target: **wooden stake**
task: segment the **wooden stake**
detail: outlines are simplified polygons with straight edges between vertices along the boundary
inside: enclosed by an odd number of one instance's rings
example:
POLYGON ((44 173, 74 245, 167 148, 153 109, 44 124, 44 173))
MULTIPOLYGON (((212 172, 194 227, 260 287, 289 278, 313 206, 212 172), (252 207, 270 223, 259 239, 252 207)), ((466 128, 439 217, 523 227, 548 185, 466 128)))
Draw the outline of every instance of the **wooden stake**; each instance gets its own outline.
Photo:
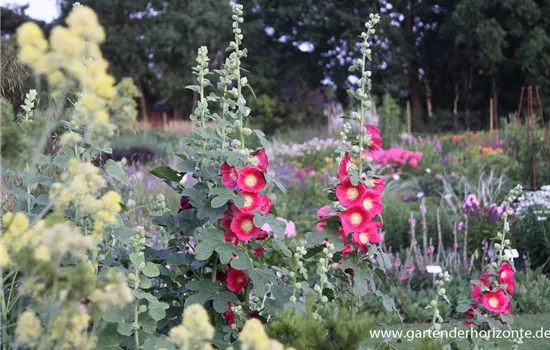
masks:
POLYGON ((490 98, 489 118, 490 130, 491 131, 493 131, 493 100, 494 99, 490 98))

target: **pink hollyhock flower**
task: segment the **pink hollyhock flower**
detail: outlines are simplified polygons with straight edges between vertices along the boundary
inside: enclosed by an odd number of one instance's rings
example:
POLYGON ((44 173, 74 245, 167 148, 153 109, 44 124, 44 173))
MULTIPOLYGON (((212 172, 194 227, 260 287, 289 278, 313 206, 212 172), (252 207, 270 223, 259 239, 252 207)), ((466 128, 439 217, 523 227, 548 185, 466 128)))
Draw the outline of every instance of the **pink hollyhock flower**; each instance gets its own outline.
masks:
POLYGON ((482 300, 483 305, 488 311, 497 313, 501 314, 506 312, 509 306, 510 302, 509 298, 506 295, 503 290, 498 290, 494 292, 483 293, 482 300))
MULTIPOLYGON (((326 213, 332 209, 332 207, 328 205, 326 205, 322 207, 317 211, 317 217, 319 220, 331 217, 335 215, 336 214, 328 214, 326 213)), ((327 225, 326 224, 326 222, 321 222, 317 223, 317 231, 319 231, 319 232, 323 231, 323 226, 327 225)))
POLYGON ((339 233, 342 241, 345 246, 348 242, 347 234, 343 228, 344 227, 340 227, 339 229, 339 233))
POLYGON ((355 206, 351 207, 339 215, 342 222, 342 226, 346 232, 359 232, 364 231, 367 227, 369 223, 372 218, 365 209, 361 206, 355 206))
POLYGON ((230 228, 236 235, 241 241, 247 241, 257 237, 260 233, 260 228, 256 227, 253 221, 254 215, 249 213, 243 213, 239 212, 235 214, 235 215, 231 223, 230 228))
POLYGON ((367 225, 366 229, 360 232, 354 232, 352 238, 352 242, 358 246, 361 251, 366 252, 368 251, 367 247, 367 243, 372 243, 376 244, 380 243, 380 237, 378 233, 379 228, 381 227, 381 223, 376 221, 372 221, 367 225))
POLYGON ((350 245, 345 245, 342 250, 341 253, 341 257, 343 258, 348 254, 352 253, 354 250, 354 248, 350 245))
POLYGON ((268 164, 268 159, 265 148, 261 148, 255 156, 255 158, 257 161, 257 167, 264 172, 267 172, 268 164))
POLYGON ((344 156, 341 162, 340 162, 337 176, 340 181, 343 181, 348 177, 349 169, 351 163, 350 158, 348 152, 345 152, 344 156))
POLYGON ((427 247, 427 250, 429 254, 433 254, 435 251, 435 247, 432 245, 431 245, 427 247))
POLYGON ((366 190, 361 201, 362 206, 367 212, 371 217, 382 214, 383 208, 382 201, 380 193, 372 190, 366 190))
POLYGON ((227 311, 222 314, 222 317, 228 322, 228 326, 230 327, 234 324, 236 323, 236 318, 233 312, 232 311, 232 303, 229 303, 228 301, 228 307, 227 311))
POLYGON ((412 168, 416 168, 418 166, 418 162, 416 158, 412 158, 409 160, 409 164, 412 168))
POLYGON ((236 269, 230 268, 227 271, 227 286, 229 290, 235 293, 241 292, 248 283, 247 277, 244 271, 236 269))
POLYGON ((364 178, 365 184, 367 188, 367 189, 380 193, 382 193, 385 187, 385 178, 380 177, 378 178, 364 178))
POLYGON ((259 209, 259 210, 263 215, 267 215, 271 210, 273 206, 273 202, 272 201, 268 196, 264 195, 262 195, 261 198, 261 205, 259 209))
POLYGON ((285 233, 285 237, 290 238, 295 237, 296 235, 296 229, 295 225, 293 221, 284 219, 285 218, 278 217, 277 219, 284 222, 286 225, 284 235, 285 233))
POLYGON ((266 182, 264 175, 259 167, 253 166, 246 166, 241 168, 238 174, 237 183, 238 187, 243 191, 248 192, 258 192, 265 188, 266 182))
POLYGON ((223 163, 220 168, 220 169, 222 176, 222 181, 223 185, 229 188, 234 189, 237 187, 237 180, 238 176, 237 171, 235 166, 230 166, 226 163, 223 163))
MULTIPOLYGON (((482 303, 482 297, 483 295, 481 285, 477 284, 472 284, 471 291, 471 296, 473 300, 479 303, 482 303)), ((487 272, 484 272, 480 277, 479 282, 480 280, 481 284, 490 289, 491 289, 491 284, 489 280, 493 275, 487 272)))
POLYGON ((355 186, 352 184, 350 179, 348 178, 336 187, 336 196, 340 202, 343 206, 347 207, 359 204, 366 191, 365 185, 360 182, 355 186))
POLYGON ((380 149, 381 149, 382 145, 382 137, 381 139, 379 128, 373 125, 365 125, 365 128, 367 132, 367 137, 363 140, 365 140, 368 147, 371 151, 376 151, 380 149))
POLYGON ((239 208, 240 212, 246 213, 250 213, 251 211, 258 210, 260 209, 263 203, 262 201, 262 197, 259 193, 255 192, 241 192, 245 199, 245 202, 243 206, 239 208))
POLYGON ((264 248, 262 247, 258 247, 254 249, 254 255, 258 257, 262 257, 264 250, 264 248))
POLYGON ((224 237, 226 242, 232 243, 236 246, 237 246, 239 242, 239 238, 237 236, 231 229, 227 229, 224 233, 224 237))
POLYGON ((401 265, 401 261, 398 257, 398 259, 396 259, 394 264, 396 268, 400 267, 401 265))
POLYGON ((515 293, 516 283, 514 279, 514 271, 512 267, 508 262, 503 262, 498 272, 499 282, 500 283, 506 285, 506 290, 508 294, 512 295, 515 293))

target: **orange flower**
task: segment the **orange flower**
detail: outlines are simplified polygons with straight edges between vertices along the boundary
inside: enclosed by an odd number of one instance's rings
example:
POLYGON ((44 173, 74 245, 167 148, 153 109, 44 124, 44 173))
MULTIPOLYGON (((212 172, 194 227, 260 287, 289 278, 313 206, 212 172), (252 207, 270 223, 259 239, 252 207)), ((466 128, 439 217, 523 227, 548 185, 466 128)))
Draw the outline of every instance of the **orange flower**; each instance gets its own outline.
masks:
POLYGON ((459 140, 459 136, 457 134, 453 134, 452 138, 453 142, 458 142, 459 140))

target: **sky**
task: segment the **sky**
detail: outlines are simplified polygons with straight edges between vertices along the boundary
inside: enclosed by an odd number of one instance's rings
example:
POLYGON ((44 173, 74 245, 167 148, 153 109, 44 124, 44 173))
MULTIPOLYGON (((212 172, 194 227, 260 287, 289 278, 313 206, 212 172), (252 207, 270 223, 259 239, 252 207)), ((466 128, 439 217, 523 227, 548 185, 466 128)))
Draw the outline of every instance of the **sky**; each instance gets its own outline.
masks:
POLYGON ((29 4, 29 8, 27 9, 26 14, 32 18, 49 22, 56 18, 59 11, 55 0, 0 0, 0 5, 8 7, 15 5, 24 5, 29 4))

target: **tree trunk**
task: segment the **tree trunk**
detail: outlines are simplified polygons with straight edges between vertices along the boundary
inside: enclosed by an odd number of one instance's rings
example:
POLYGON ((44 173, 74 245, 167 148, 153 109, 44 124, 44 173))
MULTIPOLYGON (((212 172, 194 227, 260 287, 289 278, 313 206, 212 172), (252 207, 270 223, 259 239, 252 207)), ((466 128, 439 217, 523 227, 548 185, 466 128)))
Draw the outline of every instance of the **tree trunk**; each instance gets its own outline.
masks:
POLYGON ((431 89, 429 83, 429 81, 427 77, 424 77, 424 84, 425 88, 426 100, 428 116, 431 118, 433 117, 432 107, 431 94, 431 89))
POLYGON ((497 88, 495 76, 494 75, 491 77, 492 93, 493 109, 494 125, 497 130, 499 128, 498 123, 499 125, 498 105, 498 90, 497 88))
POLYGON ((407 45, 410 51, 411 57, 412 57, 409 62, 409 73, 408 71, 409 78, 410 96, 412 117, 414 126, 417 131, 424 130, 423 110, 421 92, 421 85, 419 79, 419 68, 416 56, 416 49, 413 30, 414 14, 414 1, 409 1, 405 14, 404 25, 405 36, 408 42, 407 45))
POLYGON ((142 84, 139 85, 140 97, 140 102, 142 117, 143 121, 148 121, 147 109, 147 105, 145 96, 143 86, 142 84))

